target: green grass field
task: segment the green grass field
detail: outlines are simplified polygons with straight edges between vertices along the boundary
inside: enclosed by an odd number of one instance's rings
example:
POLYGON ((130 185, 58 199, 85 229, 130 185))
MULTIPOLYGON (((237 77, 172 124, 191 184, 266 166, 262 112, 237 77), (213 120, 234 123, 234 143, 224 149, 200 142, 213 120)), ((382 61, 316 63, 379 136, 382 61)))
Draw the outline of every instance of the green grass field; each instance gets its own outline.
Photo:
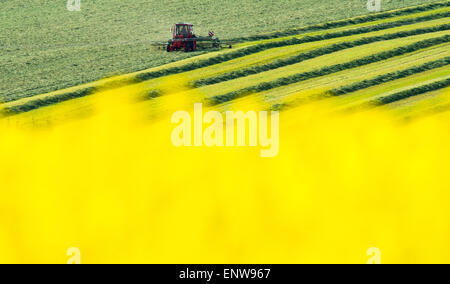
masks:
MULTIPOLYGON (((164 113, 166 99, 161 84, 182 78, 190 84, 191 89, 185 92, 186 97, 200 100, 221 110, 231 109, 235 103, 257 101, 265 109, 280 109, 299 106, 307 102, 333 102, 336 111, 345 111, 377 106, 385 108, 406 117, 423 113, 432 113, 434 107, 421 101, 436 102, 435 111, 443 111, 447 101, 435 99, 449 85, 450 67, 450 1, 442 1, 433 6, 425 5, 365 16, 346 21, 345 25, 329 23, 316 29, 310 28, 297 29, 298 34, 282 35, 278 38, 271 36, 267 40, 246 41, 230 49, 211 52, 133 73, 121 75, 111 79, 94 82, 37 96, 5 96, 4 112, 12 116, 8 119, 21 123, 35 123, 39 121, 49 123, 88 112, 95 101, 95 91, 107 87, 119 90, 133 85, 142 90, 142 99, 135 105, 137 111, 150 112, 153 117, 164 113)), ((168 54, 160 51, 160 56, 168 54)))
MULTIPOLYGON (((169 54, 152 51, 149 44, 153 41, 166 41, 170 36, 169 28, 174 22, 187 21, 197 24, 197 34, 205 34, 210 30, 214 30, 219 38, 228 39, 245 37, 368 14, 365 0, 285 0, 281 1, 255 0, 242 1, 226 0, 218 2, 194 0, 184 1, 178 0, 172 1, 140 0, 128 1, 110 0, 82 1, 82 12, 67 12, 65 1, 33 0, 15 1, 7 0, 1 2, 0 17, 0 99, 17 99, 48 92, 97 80, 108 76, 132 72, 168 63, 199 54, 187 54, 183 53, 169 54)), ((433 0, 384 0, 382 8, 386 10, 433 2, 433 0)), ((348 29, 344 27, 335 30, 348 29)))

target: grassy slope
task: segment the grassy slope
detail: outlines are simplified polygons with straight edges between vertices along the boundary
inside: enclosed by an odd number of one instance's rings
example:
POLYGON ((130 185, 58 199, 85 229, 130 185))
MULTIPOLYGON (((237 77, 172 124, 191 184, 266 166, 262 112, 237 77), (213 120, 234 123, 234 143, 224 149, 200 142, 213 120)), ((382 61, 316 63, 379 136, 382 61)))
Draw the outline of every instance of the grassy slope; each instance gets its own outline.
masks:
MULTIPOLYGON (((170 1, 144 0, 125 1, 113 0, 82 1, 82 12, 68 12, 65 7, 65 1, 35 0, 14 1, 8 0, 1 2, 0 17, 0 43, 0 99, 7 94, 22 97, 46 92, 95 80, 114 74, 131 72, 192 56, 184 53, 170 54, 163 54, 149 50, 149 42, 155 40, 166 40, 169 35, 168 29, 173 22, 182 21, 190 21, 196 23, 198 33, 205 34, 209 29, 213 29, 219 37, 227 38, 239 37, 355 16, 368 13, 365 6, 366 0, 347 0, 344 5, 341 0, 287 0, 283 1, 253 0, 240 1, 230 0, 219 1, 179 0, 170 1)), ((404 0, 402 1, 385 1, 383 8, 385 10, 417 4, 433 2, 433 0, 404 0)))
MULTIPOLYGON (((359 38, 365 36, 385 34, 383 31, 375 32, 344 37, 328 40, 317 41, 310 44, 305 44, 290 46, 283 48, 274 48, 261 52, 257 52, 249 56, 239 58, 220 64, 216 63, 206 68, 197 69, 196 72, 190 72, 193 74, 211 73, 210 75, 218 74, 227 71, 233 70, 233 69, 246 67, 245 65, 233 66, 240 62, 245 62, 249 65, 263 63, 268 60, 273 60, 284 57, 283 52, 288 56, 294 55, 292 52, 309 50, 328 44, 359 38), (258 62, 258 58, 263 60, 258 62), (264 59, 265 55, 269 58, 264 59), (230 64, 231 69, 227 68, 230 64)), ((361 23, 339 28, 332 28, 316 32, 303 34, 303 36, 320 35, 343 31, 347 30, 352 31, 356 30, 362 26, 369 26, 373 27, 382 24, 413 18, 421 17, 433 14, 448 12, 450 8, 436 8, 422 12, 418 11, 404 15, 392 17, 381 20, 378 17, 367 23, 361 23)), ((271 40, 259 41, 241 44, 232 50, 224 50, 217 52, 212 52, 189 59, 182 60, 169 64, 143 71, 144 73, 153 72, 179 66, 190 66, 194 63, 223 55, 232 54, 240 51, 247 46, 252 44, 256 46, 262 43, 278 41, 276 38, 271 40)), ((108 83, 109 79, 99 82, 95 82, 57 91, 51 93, 32 97, 31 100, 33 100, 51 95, 57 95, 69 92, 77 91, 81 88, 96 87, 100 84, 108 83)), ((387 32, 394 31, 412 30, 415 27, 421 27, 427 23, 410 23, 406 25, 393 29, 384 30, 387 32)), ((128 78, 133 79, 137 74, 131 73, 132 74, 121 75, 120 78, 128 78)), ((16 100, 18 98, 14 96, 3 97, 8 101, 12 99, 16 100)), ((18 105, 29 100, 29 99, 26 98, 16 102, 18 105)), ((368 16, 373 18, 373 14, 368 16)), ((348 21, 346 18, 344 21, 348 21)))

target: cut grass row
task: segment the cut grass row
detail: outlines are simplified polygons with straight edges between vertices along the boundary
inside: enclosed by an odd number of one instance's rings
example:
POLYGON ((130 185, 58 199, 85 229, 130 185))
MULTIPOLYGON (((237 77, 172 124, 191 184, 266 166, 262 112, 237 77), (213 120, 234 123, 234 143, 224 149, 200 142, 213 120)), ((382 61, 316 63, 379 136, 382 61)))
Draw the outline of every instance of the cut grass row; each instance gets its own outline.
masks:
POLYGON ((395 110, 399 112, 403 112, 406 108, 408 110, 405 112, 410 112, 418 108, 423 107, 432 107, 436 105, 437 99, 441 98, 442 90, 438 90, 429 92, 419 95, 401 100, 402 101, 398 101, 385 105, 391 110, 395 110))
POLYGON ((344 95, 378 85, 388 82, 408 77, 416 74, 450 65, 450 57, 446 57, 435 61, 428 62, 424 64, 410 68, 405 69, 381 75, 374 78, 361 81, 353 84, 347 85, 342 86, 331 90, 326 93, 327 96, 339 96, 344 95))
POLYGON ((446 30, 450 29, 450 24, 444 24, 444 25, 432 27, 399 32, 390 34, 386 34, 382 36, 366 37, 353 41, 339 43, 305 52, 282 60, 278 60, 270 63, 256 66, 239 70, 213 77, 198 80, 193 82, 193 86, 197 87, 209 85, 231 80, 280 68, 286 66, 302 62, 303 61, 339 51, 376 42, 395 39, 446 30))
POLYGON ((307 35, 312 36, 328 33, 354 29, 371 26, 389 23, 390 22, 413 19, 436 14, 441 13, 450 12, 450 6, 446 7, 442 7, 437 9, 417 13, 409 14, 392 18, 383 19, 369 22, 334 28, 323 30, 313 31, 300 34, 270 39, 256 41, 246 42, 235 44, 235 47, 245 47, 251 45, 271 42, 274 41, 281 41, 289 39, 296 37, 307 36, 307 35))
POLYGON ((37 99, 21 104, 1 109, 0 115, 5 116, 10 116, 15 114, 27 112, 43 107, 59 103, 70 100, 87 96, 94 93, 97 89, 93 87, 83 89, 76 91, 56 96, 50 96, 37 99))
POLYGON ((435 82, 406 90, 389 95, 380 97, 373 100, 370 103, 377 106, 392 103, 398 101, 425 93, 443 89, 450 86, 450 78, 446 78, 446 79, 435 82))
POLYGON ((411 97, 385 105, 384 108, 388 111, 393 112, 397 116, 407 120, 414 118, 436 114, 450 110, 450 89, 441 89, 411 97))
POLYGON ((450 41, 450 35, 443 35, 445 36, 420 41, 413 44, 383 52, 347 62, 346 63, 323 67, 323 68, 301 73, 286 77, 283 77, 271 82, 264 82, 257 85, 237 90, 223 95, 219 95, 208 99, 209 104, 214 105, 220 104, 232 100, 255 93, 264 91, 299 82, 339 72, 344 70, 358 67, 405 54, 414 52, 418 50, 445 43, 450 41))
MULTIPOLYGON (((411 53, 367 65, 322 77, 285 86, 263 92, 257 93, 256 96, 270 104, 291 103, 310 101, 311 96, 315 97, 318 94, 323 94, 330 90, 337 89, 345 85, 350 85, 389 73, 411 68, 416 66, 443 59, 450 56, 449 43, 428 48, 411 53)), ((333 96, 333 101, 341 100, 343 96, 333 96)))
POLYGON ((333 100, 335 106, 342 106, 355 104, 359 105, 358 101, 363 101, 371 97, 376 97, 378 93, 384 94, 389 86, 392 86, 394 91, 402 88, 402 84, 406 86, 410 84, 429 80, 434 77, 441 78, 449 74, 447 66, 450 64, 450 57, 437 60, 428 62, 423 64, 377 76, 371 79, 366 79, 352 84, 344 85, 334 89, 320 92, 312 93, 307 97, 297 98, 286 102, 273 103, 272 108, 280 109, 291 108, 308 101, 326 98, 326 99, 335 98, 339 98, 345 95, 345 98, 341 100, 333 100), (369 88, 376 88, 371 92, 364 94, 364 90, 369 88), (354 95, 353 92, 359 92, 354 95))
POLYGON ((330 100, 336 109, 349 110, 357 110, 362 108, 373 107, 376 99, 412 89, 444 80, 450 77, 450 70, 447 66, 439 68, 412 75, 408 77, 387 82, 371 87, 353 92, 345 95, 334 97, 330 97, 330 100))
MULTIPOLYGON (((384 108, 397 103, 409 101, 415 98, 419 100, 421 96, 425 97, 429 94, 440 92, 450 86, 450 75, 447 71, 438 70, 436 71, 430 71, 398 82, 380 85, 373 88, 368 92, 363 93, 359 92, 351 95, 344 102, 336 106, 335 111, 342 112, 353 112, 366 109, 370 109, 376 107, 384 107, 384 108)), ((432 109, 434 106, 428 104, 428 107, 432 109)), ((439 103, 435 105, 436 107, 439 103)))
POLYGON ((309 97, 302 100, 293 100, 290 102, 272 104, 272 109, 280 110, 297 106, 300 102, 305 101, 305 99, 309 100, 315 98, 327 98, 337 96, 349 95, 351 98, 351 93, 390 82, 408 77, 425 72, 441 68, 450 64, 450 57, 446 57, 438 60, 424 63, 424 64, 380 75, 373 78, 360 81, 347 85, 343 85, 337 88, 319 93, 314 93, 309 97))
POLYGON ((232 39, 237 42, 244 41, 251 41, 264 40, 288 36, 301 34, 307 32, 321 30, 325 30, 333 28, 342 27, 364 23, 365 23, 377 20, 390 18, 421 12, 432 10, 444 7, 450 7, 450 1, 444 1, 442 2, 434 3, 417 6, 409 8, 395 10, 357 17, 352 18, 343 20, 335 21, 319 24, 298 28, 264 34, 257 35, 253 36, 243 37, 232 39))
POLYGON ((411 76, 385 82, 381 82, 377 85, 371 86, 366 89, 361 89, 354 93, 349 93, 342 96, 334 96, 328 97, 323 95, 325 93, 315 94, 308 100, 293 100, 287 103, 277 103, 267 104, 268 108, 276 110, 283 110, 297 107, 306 103, 312 103, 320 105, 324 104, 328 106, 332 112, 352 112, 395 103, 428 93, 439 90, 447 86, 441 84, 450 78, 450 74, 448 68, 441 67, 410 75, 411 76))
MULTIPOLYGON (((258 101, 262 103, 266 109, 275 109, 280 110, 319 101, 325 101, 329 104, 335 106, 350 104, 362 98, 368 98, 364 95, 360 95, 354 96, 351 91, 363 94, 365 89, 370 88, 375 88, 380 85, 383 86, 390 82, 401 80, 412 83, 423 75, 424 78, 439 77, 446 76, 450 59, 450 53, 448 46, 442 45, 387 60, 333 74, 319 78, 290 85, 250 95, 237 100, 238 101, 258 101), (337 93, 341 95, 334 95, 331 93, 337 93)), ((235 100, 220 105, 219 109, 226 109, 235 102, 235 100)), ((376 96, 377 92, 371 92, 369 96, 376 96)), ((380 93, 386 93, 386 90, 380 90, 380 93)))

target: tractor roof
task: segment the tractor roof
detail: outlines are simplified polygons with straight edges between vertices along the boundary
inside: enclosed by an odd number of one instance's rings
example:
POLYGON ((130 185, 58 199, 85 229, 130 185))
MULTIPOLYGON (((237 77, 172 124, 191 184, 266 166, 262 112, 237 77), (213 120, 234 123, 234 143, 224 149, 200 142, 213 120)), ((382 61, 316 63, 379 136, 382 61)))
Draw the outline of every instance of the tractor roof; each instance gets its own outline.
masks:
POLYGON ((180 22, 181 23, 177 23, 174 25, 178 25, 176 26, 181 25, 193 26, 193 24, 180 22))

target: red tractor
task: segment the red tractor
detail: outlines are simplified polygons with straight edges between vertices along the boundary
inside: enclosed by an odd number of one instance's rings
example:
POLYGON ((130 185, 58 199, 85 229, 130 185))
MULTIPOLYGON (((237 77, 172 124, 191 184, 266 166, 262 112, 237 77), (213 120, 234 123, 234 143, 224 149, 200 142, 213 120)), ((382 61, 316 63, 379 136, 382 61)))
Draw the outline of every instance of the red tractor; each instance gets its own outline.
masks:
POLYGON ((167 47, 167 52, 175 51, 177 50, 184 49, 185 52, 193 51, 197 51, 197 38, 195 34, 193 29, 193 25, 188 23, 179 23, 175 24, 171 31, 173 34, 173 38, 168 42, 167 47))
POLYGON ((173 35, 172 39, 169 40, 167 44, 155 42, 153 45, 159 49, 165 48, 169 52, 183 50, 186 52, 195 51, 198 49, 208 49, 210 48, 219 49, 225 46, 232 48, 231 43, 222 43, 219 39, 214 37, 214 32, 210 31, 207 37, 200 37, 196 36, 194 32, 193 25, 188 23, 176 23, 171 30, 173 35))

